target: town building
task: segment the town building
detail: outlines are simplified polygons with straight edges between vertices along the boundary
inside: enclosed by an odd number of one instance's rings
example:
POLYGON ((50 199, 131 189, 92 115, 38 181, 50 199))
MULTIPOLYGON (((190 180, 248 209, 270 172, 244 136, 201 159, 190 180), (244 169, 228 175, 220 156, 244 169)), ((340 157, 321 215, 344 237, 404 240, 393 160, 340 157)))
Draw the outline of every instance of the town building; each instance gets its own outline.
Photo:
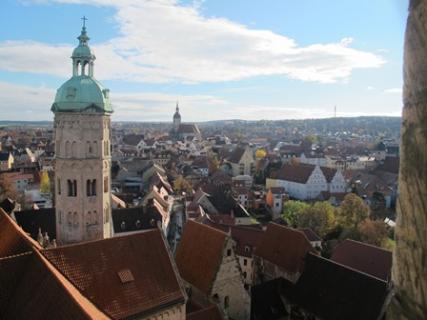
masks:
POLYGON ((196 139, 200 141, 201 139, 201 133, 197 125, 198 124, 190 123, 182 123, 181 120, 181 115, 180 115, 178 103, 176 105, 176 110, 173 117, 173 124, 172 129, 170 133, 171 137, 176 140, 183 140, 183 141, 196 139))

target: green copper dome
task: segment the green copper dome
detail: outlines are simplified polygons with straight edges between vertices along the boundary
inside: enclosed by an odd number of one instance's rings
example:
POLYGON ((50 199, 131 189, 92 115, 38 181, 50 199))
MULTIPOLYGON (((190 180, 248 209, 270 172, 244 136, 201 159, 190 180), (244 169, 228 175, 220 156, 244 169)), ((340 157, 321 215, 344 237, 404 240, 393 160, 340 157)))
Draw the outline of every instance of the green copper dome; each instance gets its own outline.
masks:
POLYGON ((93 76, 95 56, 88 45, 89 38, 87 35, 85 25, 83 25, 81 34, 78 38, 79 44, 74 50, 72 55, 73 65, 73 76, 60 87, 57 91, 54 102, 51 109, 54 112, 70 112, 93 113, 111 113, 113 112, 109 97, 109 90, 103 87, 93 76))
POLYGON ((63 84, 57 91, 55 101, 52 106, 52 112, 102 112, 111 113, 113 112, 109 98, 109 90, 104 88, 97 80, 89 76, 74 76, 63 84))

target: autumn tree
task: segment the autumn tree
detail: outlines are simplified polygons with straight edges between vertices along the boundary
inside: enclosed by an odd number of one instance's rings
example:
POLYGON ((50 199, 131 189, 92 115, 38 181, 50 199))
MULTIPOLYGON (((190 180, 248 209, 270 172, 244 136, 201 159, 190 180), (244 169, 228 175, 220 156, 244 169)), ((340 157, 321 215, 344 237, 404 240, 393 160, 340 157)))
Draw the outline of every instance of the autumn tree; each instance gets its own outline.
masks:
POLYGON ((42 171, 40 177, 40 192, 45 194, 50 193, 51 189, 50 188, 50 181, 49 176, 47 171, 42 171))
POLYGON ((427 319, 427 159, 427 4, 427 0, 409 0, 409 13, 405 35, 404 64, 403 110, 401 136, 399 180, 399 196, 397 204, 397 216, 395 233, 396 245, 393 260, 392 279, 394 286, 394 295, 388 315, 389 319, 416 320, 427 319))
POLYGON ((191 193, 193 190, 191 183, 185 179, 182 175, 179 175, 174 181, 173 186, 174 184, 174 190, 178 193, 186 192, 187 193, 191 193))
POLYGON ((296 214, 295 223, 298 228, 310 228, 321 237, 325 236, 326 234, 334 228, 335 224, 335 209, 329 202, 326 201, 322 202, 317 202, 310 206, 306 207, 296 214))
POLYGON ((6 175, 2 175, 1 177, 0 175, 0 201, 5 200, 3 199, 9 198, 13 200, 17 200, 18 196, 18 193, 13 182, 6 175))
POLYGON ((295 226, 296 218, 302 211, 310 207, 310 205, 304 202, 293 200, 289 200, 284 203, 282 212, 282 217, 286 220, 289 225, 294 226, 295 226))
POLYGON ((338 223, 346 228, 357 228, 357 225, 364 220, 369 216, 369 208, 363 201, 360 197, 353 193, 348 193, 344 198, 343 202, 342 202, 338 211, 338 223))
POLYGON ((387 245, 388 233, 386 225, 383 221, 379 220, 372 220, 367 218, 358 225, 358 233, 359 231, 361 241, 369 244, 381 247, 385 247, 387 245))

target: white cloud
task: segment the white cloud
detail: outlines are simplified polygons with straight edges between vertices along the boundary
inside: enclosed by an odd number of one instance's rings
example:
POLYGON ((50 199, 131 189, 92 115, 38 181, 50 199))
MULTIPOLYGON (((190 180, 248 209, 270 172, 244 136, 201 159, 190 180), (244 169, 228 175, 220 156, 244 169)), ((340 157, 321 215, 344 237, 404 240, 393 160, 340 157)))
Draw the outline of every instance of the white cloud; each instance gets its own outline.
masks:
POLYGON ((391 94, 397 94, 401 95, 403 91, 402 88, 388 88, 390 89, 386 89, 385 88, 384 93, 391 94))
MULTIPOLYGON (((186 83, 232 81, 256 76, 281 75, 305 81, 314 81, 324 83, 343 81, 349 78, 354 69, 380 67, 385 61, 376 54, 351 48, 352 38, 345 38, 335 43, 317 44, 306 46, 299 46, 295 40, 268 30, 254 29, 223 18, 206 17, 201 14, 199 0, 187 7, 175 0, 33 0, 34 3, 47 3, 51 2, 111 6, 116 8, 115 20, 118 24, 120 32, 117 37, 106 42, 93 46, 97 55, 96 76, 101 79, 115 79, 156 83, 169 82, 182 82, 186 83)), ((30 41, 12 42, 0 42, 0 70, 54 74, 65 77, 70 74, 69 57, 72 49, 72 45, 52 45, 30 41)))

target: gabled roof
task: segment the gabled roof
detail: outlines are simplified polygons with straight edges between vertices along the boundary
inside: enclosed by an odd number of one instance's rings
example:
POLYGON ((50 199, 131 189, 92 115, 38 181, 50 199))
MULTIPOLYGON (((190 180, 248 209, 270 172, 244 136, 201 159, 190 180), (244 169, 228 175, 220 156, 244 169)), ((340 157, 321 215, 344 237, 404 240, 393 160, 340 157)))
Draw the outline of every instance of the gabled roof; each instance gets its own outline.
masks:
POLYGON ((56 270, 37 251, 33 251, 26 254, 0 259, 0 286, 2 289, 0 292, 0 318, 5 319, 63 319, 67 320, 80 319, 110 319, 92 304, 56 270))
POLYGON ((277 174, 276 179, 290 181, 305 184, 308 180, 312 173, 315 167, 314 165, 304 164, 293 165, 289 164, 284 164, 281 168, 277 174))
POLYGON ((142 134, 128 134, 123 137, 123 143, 127 145, 135 146, 138 145, 139 142, 144 139, 144 135, 142 134))
POLYGON ((336 174, 337 172, 337 170, 332 168, 324 167, 320 167, 320 168, 328 183, 330 183, 336 174))
POLYGON ((304 258, 308 252, 313 250, 313 249, 309 241, 303 232, 274 223, 269 223, 266 230, 261 237, 260 243, 259 244, 255 251, 255 255, 260 257, 286 270, 287 272, 292 273, 301 272, 304 264, 304 258))
POLYGON ((81 292, 95 305, 112 319, 147 316, 167 306, 185 302, 185 294, 182 289, 179 280, 179 275, 175 272, 172 261, 163 238, 159 230, 151 230, 127 236, 118 237, 66 246, 43 251, 43 255, 81 292))
POLYGON ((0 208, 0 258, 26 253, 33 250, 33 246, 34 247, 41 249, 40 245, 28 236, 22 229, 18 227, 16 223, 0 208))
POLYGON ((227 160, 232 163, 239 163, 246 149, 241 147, 237 147, 228 155, 227 160))
POLYGON ((34 209, 28 210, 18 211, 14 213, 15 218, 18 225, 20 226, 35 239, 36 239, 40 227, 42 233, 48 232, 49 237, 52 239, 56 239, 56 223, 55 208, 42 208, 35 210, 34 209))
POLYGON ((114 233, 119 233, 137 231, 142 230, 153 229, 157 228, 157 221, 161 221, 162 217, 157 210, 152 210, 145 207, 133 207, 135 208, 113 209, 112 212, 112 217, 113 223, 114 233))
POLYGON ((347 239, 336 246, 332 254, 331 260, 368 274, 386 281, 390 279, 392 263, 392 252, 378 247, 352 240, 347 239))
POLYGON ((260 229, 252 227, 236 226, 231 226, 231 237, 236 243, 235 251, 237 255, 251 257, 253 253, 260 244, 261 238, 264 232, 260 229))
POLYGON ((176 262, 181 276, 185 280, 206 294, 209 294, 222 260, 223 251, 228 237, 226 233, 196 222, 188 220, 185 226, 181 240, 177 248, 176 255, 176 262))
POLYGON ((292 302, 314 314, 320 319, 337 320, 378 320, 381 313, 381 310, 388 292, 388 286, 386 282, 379 279, 354 270, 332 261, 310 253, 306 255, 304 271, 295 285, 289 284, 283 288, 285 296, 292 302))

